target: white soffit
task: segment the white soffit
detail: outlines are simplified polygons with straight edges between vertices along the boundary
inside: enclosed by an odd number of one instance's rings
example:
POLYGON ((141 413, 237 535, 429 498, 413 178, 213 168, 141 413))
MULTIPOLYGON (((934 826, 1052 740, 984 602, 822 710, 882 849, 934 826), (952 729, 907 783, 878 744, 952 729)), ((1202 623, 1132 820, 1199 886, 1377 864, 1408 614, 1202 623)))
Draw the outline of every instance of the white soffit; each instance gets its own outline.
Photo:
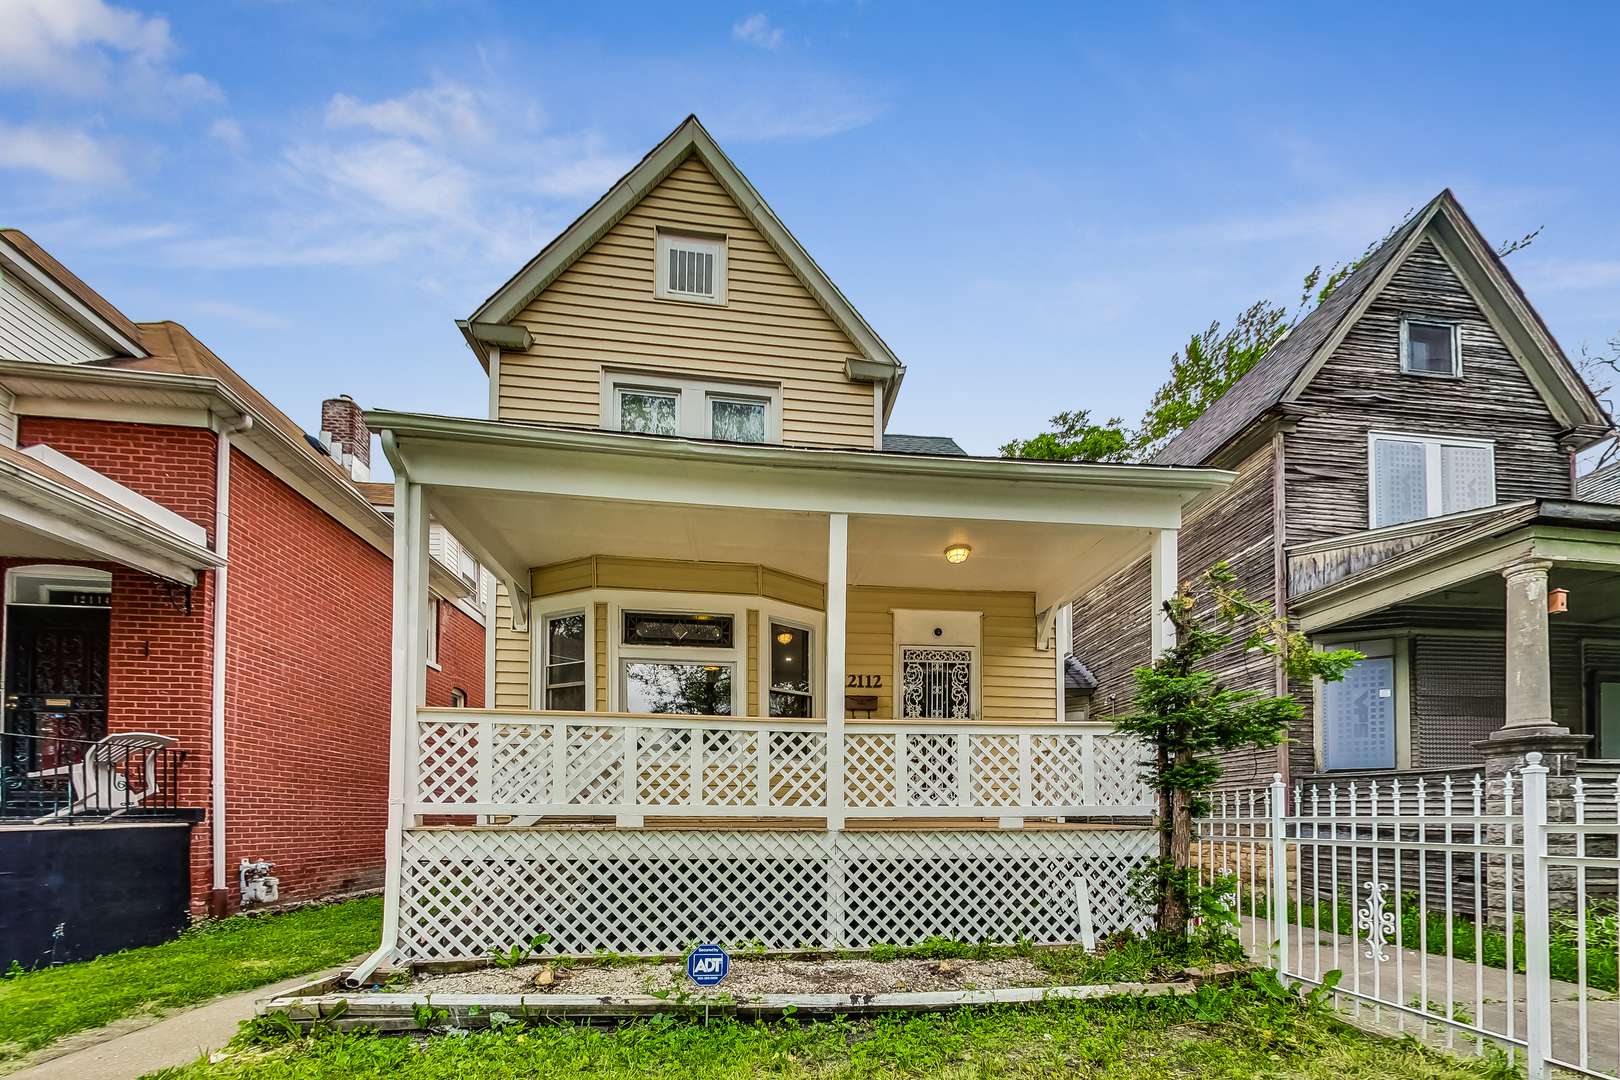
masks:
POLYGON ((44 443, 22 448, 20 452, 97 492, 130 512, 151 522, 200 547, 207 547, 207 533, 206 529, 44 443))

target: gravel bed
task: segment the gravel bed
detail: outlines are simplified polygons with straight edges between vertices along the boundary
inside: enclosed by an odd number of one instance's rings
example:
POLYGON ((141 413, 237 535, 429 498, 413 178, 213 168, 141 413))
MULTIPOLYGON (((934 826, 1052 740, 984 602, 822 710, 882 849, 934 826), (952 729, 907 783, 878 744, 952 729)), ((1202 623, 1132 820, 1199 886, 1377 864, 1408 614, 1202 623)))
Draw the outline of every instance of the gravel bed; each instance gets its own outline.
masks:
MULTIPOLYGON (((1052 978, 1026 959, 982 960, 901 960, 885 962, 866 960, 741 960, 733 958, 727 978, 711 994, 726 992, 734 997, 767 994, 868 994, 1050 986, 1052 978)), ((592 964, 565 967, 531 964, 509 969, 493 967, 467 972, 438 975, 421 974, 397 989, 409 994, 573 994, 620 997, 675 987, 694 993, 701 992, 674 963, 607 966, 592 964), (549 968, 553 976, 549 986, 535 981, 549 968)))

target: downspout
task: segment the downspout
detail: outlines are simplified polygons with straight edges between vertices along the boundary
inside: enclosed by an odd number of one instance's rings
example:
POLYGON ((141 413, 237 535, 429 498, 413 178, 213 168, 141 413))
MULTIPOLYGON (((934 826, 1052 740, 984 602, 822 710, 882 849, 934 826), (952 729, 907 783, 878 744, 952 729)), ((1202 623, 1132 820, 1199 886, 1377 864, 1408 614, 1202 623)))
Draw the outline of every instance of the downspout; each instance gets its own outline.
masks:
MULTIPOLYGON (((207 912, 213 918, 223 918, 228 912, 228 878, 226 860, 225 713, 225 693, 227 621, 228 565, 220 565, 215 571, 212 637, 211 720, 211 809, 212 883, 207 912)), ((253 425, 253 417, 243 414, 234 426, 221 426, 217 434, 216 487, 215 552, 228 564, 229 548, 229 506, 231 435, 249 430, 253 425)))

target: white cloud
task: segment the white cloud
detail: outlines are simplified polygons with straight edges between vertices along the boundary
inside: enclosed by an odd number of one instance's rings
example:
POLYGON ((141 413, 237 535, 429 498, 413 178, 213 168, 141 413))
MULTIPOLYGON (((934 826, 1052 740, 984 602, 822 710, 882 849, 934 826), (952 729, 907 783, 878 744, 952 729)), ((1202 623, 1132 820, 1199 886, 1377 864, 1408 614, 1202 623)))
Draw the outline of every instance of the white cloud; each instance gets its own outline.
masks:
POLYGON ((238 122, 233 118, 226 117, 215 120, 208 130, 209 136, 236 148, 246 148, 248 144, 238 122))
POLYGON ((34 126, 12 126, 0 121, 0 168, 37 170, 59 179, 87 183, 113 183, 123 180, 122 167, 110 149, 83 131, 69 128, 34 126))
POLYGON ((404 139, 376 139, 345 147, 306 147, 289 151, 289 160, 300 173, 326 180, 340 197, 358 195, 374 207, 408 219, 439 218, 468 221, 479 179, 446 156, 404 139))
POLYGON ((146 107, 166 101, 185 103, 223 98, 217 85, 197 74, 176 74, 169 65, 177 50, 165 19, 106 4, 103 0, 0 0, 0 80, 37 89, 50 89, 80 98, 103 99, 146 107))
POLYGON ((779 46, 783 37, 783 30, 771 26, 767 17, 761 12, 733 25, 733 38, 765 48, 773 49, 779 46))
POLYGON ((487 138, 475 97, 471 91, 454 83, 443 82, 431 88, 420 89, 399 97, 372 104, 363 103, 342 93, 335 94, 326 110, 326 123, 329 128, 368 127, 382 134, 415 138, 428 142, 480 142, 487 138))
POLYGON ((244 325, 264 328, 285 326, 289 325, 289 320, 277 315, 257 309, 223 301, 199 300, 192 302, 190 306, 197 311, 207 315, 228 319, 244 325))

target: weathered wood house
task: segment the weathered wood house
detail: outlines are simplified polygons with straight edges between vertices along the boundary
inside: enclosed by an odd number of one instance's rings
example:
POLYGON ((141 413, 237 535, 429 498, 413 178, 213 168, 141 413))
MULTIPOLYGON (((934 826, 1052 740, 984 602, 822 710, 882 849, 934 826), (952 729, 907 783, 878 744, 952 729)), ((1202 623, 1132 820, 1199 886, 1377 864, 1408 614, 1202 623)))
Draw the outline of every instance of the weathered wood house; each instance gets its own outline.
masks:
MULTIPOLYGON (((1307 709, 1284 750, 1236 755, 1228 764, 1228 784, 1267 782, 1276 770, 1291 778, 1456 769, 1493 757, 1474 744, 1535 733, 1563 739, 1569 751, 1620 759, 1620 508, 1576 501, 1574 455, 1605 437, 1612 423, 1497 256, 1448 190, 1412 218, 1157 457, 1160 465, 1214 465, 1238 472, 1238 480, 1187 511, 1178 559, 1185 578, 1222 559, 1233 565, 1247 591, 1293 617, 1319 647, 1354 647, 1366 656, 1342 684, 1294 687, 1307 709)), ((1148 662, 1149 567, 1141 562, 1116 574, 1072 607, 1074 651, 1096 677, 1095 708, 1099 720, 1130 709, 1133 667, 1148 662)), ((1218 664, 1229 685, 1275 693, 1285 690, 1274 663, 1232 650, 1218 664)))

